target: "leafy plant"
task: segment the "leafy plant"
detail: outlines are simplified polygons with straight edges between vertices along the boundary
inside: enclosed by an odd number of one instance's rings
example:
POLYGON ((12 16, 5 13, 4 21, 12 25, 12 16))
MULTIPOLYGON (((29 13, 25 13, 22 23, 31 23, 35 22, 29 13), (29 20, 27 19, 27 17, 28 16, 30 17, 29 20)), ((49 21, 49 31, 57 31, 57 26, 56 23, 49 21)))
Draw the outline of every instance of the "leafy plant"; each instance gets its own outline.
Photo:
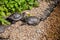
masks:
POLYGON ((38 1, 36 0, 0 0, 0 20, 1 24, 6 25, 7 24, 11 24, 5 19, 13 13, 16 12, 20 12, 20 13, 25 10, 31 9, 35 6, 38 6, 38 1))

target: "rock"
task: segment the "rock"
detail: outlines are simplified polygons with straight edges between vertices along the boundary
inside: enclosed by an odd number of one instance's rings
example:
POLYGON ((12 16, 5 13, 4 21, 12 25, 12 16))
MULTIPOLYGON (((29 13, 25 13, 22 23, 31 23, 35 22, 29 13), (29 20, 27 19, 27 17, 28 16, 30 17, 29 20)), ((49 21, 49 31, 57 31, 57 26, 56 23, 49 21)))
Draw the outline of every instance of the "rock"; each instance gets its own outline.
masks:
POLYGON ((46 8, 46 11, 45 9, 42 16, 41 14, 41 21, 46 19, 51 13, 51 11, 52 13, 55 7, 56 7, 59 2, 60 1, 58 1, 54 0, 56 1, 51 1, 49 5, 47 6, 50 6, 46 8))
POLYGON ((5 31, 5 27, 0 25, 0 33, 3 33, 5 31))

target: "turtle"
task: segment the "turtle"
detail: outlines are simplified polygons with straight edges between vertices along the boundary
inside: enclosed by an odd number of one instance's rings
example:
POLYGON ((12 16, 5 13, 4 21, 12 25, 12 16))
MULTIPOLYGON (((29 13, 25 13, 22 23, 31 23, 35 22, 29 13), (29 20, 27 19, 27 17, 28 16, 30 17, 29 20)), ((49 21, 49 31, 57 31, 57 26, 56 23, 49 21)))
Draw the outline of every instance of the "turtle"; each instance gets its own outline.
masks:
POLYGON ((39 24, 40 23, 40 19, 38 17, 34 16, 31 16, 27 17, 23 20, 26 24, 35 26, 39 24))
POLYGON ((18 14, 20 13, 16 12, 15 13, 9 16, 6 20, 7 20, 13 24, 18 21, 23 19, 25 14, 24 13, 18 14))

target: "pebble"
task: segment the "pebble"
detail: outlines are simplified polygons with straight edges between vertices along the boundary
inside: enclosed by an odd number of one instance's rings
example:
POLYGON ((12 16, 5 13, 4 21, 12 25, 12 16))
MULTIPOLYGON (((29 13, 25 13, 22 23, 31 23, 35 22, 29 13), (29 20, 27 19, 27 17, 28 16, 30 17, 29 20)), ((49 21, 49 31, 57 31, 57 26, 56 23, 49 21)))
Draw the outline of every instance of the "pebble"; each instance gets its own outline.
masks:
POLYGON ((3 33, 4 32, 6 27, 4 26, 0 26, 0 33, 3 33))

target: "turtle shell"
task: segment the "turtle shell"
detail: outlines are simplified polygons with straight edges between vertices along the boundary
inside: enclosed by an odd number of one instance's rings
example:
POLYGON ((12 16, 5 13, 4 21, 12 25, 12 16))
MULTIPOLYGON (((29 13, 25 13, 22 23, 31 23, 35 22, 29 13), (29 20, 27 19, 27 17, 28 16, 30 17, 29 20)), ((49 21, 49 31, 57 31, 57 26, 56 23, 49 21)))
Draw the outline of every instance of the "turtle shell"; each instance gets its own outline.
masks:
POLYGON ((40 20, 40 19, 34 16, 29 16, 31 17, 27 17, 25 20, 27 24, 31 25, 35 25, 39 24, 40 20))

